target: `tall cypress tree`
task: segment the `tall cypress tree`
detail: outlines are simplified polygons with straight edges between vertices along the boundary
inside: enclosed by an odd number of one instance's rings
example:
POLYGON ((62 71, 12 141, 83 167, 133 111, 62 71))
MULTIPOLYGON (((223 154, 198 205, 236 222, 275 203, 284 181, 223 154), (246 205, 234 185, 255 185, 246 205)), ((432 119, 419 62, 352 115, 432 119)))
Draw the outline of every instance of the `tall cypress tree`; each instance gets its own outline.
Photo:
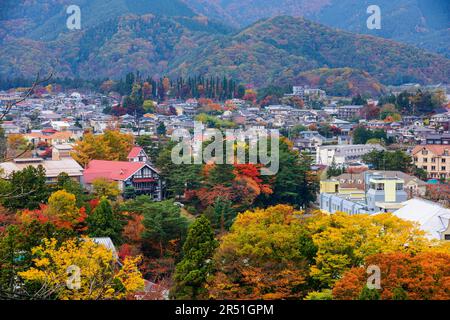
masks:
POLYGON ((184 258, 177 264, 174 276, 175 283, 170 294, 172 299, 199 299, 206 298, 207 292, 205 284, 209 275, 212 271, 213 266, 212 257, 219 243, 214 238, 214 233, 208 219, 202 214, 190 227, 187 238, 183 246, 184 258))

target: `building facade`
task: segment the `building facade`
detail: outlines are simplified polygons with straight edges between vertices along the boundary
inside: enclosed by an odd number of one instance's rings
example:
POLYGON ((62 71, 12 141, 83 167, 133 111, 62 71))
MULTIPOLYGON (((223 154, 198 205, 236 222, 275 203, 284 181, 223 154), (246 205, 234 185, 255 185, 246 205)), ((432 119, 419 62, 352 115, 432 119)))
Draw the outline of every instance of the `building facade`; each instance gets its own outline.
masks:
POLYGON ((148 195, 156 201, 161 201, 163 198, 163 182, 158 171, 145 162, 121 161, 91 160, 85 169, 84 174, 84 182, 85 186, 88 190, 92 190, 93 183, 98 179, 105 179, 109 181, 115 181, 122 194, 124 194, 128 187, 132 187, 136 195, 148 195))
POLYGON ((336 145, 320 146, 317 148, 316 159, 316 164, 330 166, 333 162, 337 165, 342 166, 348 163, 353 162, 362 161, 362 156, 374 150, 385 150, 381 145, 373 144, 370 145, 336 145))
POLYGON ((450 178, 450 145, 420 145, 413 148, 412 155, 414 163, 418 168, 422 168, 424 170, 428 173, 428 178, 442 179, 446 179, 450 178))

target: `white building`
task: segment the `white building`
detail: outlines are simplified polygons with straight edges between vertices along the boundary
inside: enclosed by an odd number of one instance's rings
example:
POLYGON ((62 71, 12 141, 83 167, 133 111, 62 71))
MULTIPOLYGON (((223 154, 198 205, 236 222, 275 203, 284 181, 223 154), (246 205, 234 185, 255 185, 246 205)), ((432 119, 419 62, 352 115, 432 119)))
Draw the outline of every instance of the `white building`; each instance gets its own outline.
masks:
POLYGON ((385 149, 381 145, 375 144, 371 144, 369 145, 336 145, 318 146, 316 154, 316 164, 329 166, 334 162, 337 166, 342 166, 349 162, 362 161, 362 156, 374 150, 380 151, 385 149))
POLYGON ((405 202, 403 207, 392 213, 396 216, 402 219, 418 223, 420 229, 426 232, 429 239, 450 240, 450 209, 447 209, 434 202, 416 198, 414 198, 405 202))

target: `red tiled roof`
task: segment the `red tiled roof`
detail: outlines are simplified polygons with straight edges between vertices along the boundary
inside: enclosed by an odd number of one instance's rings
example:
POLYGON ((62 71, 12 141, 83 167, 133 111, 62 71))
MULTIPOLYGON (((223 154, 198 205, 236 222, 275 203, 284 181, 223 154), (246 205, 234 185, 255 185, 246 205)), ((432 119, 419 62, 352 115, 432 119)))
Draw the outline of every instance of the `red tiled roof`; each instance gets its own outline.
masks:
POLYGON ((133 147, 127 157, 128 159, 133 158, 134 158, 138 157, 139 153, 143 150, 142 147, 134 146, 136 147, 133 147))
POLYGON ((446 150, 450 151, 450 146, 442 145, 418 145, 413 149, 412 154, 414 155, 423 150, 424 149, 425 149, 437 156, 441 156, 443 155, 445 150, 446 150))
POLYGON ((109 180, 122 181, 127 179, 136 172, 142 168, 147 164, 143 162, 112 161, 98 160, 91 160, 88 165, 85 169, 83 175, 85 183, 90 183, 94 180, 98 178, 104 178, 109 180))

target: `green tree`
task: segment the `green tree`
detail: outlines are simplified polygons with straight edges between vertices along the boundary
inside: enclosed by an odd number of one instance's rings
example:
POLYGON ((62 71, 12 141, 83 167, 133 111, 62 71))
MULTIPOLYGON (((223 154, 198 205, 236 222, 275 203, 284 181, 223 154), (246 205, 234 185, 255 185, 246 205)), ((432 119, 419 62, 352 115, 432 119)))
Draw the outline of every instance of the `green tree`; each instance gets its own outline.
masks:
POLYGON ((100 202, 91 214, 87 217, 88 232, 91 237, 110 237, 114 243, 121 243, 121 234, 123 227, 123 223, 113 211, 112 207, 109 201, 104 196, 100 202))
POLYGON ((214 234, 209 221, 203 214, 191 225, 185 242, 183 246, 183 258, 176 267, 174 278, 175 284, 171 292, 172 298, 177 299, 198 299, 207 298, 207 289, 205 288, 206 280, 213 270, 213 262, 212 258, 215 250, 219 243, 214 239, 214 234))
POLYGON ((136 144, 144 149, 144 150, 150 159, 151 163, 155 163, 162 148, 161 143, 158 139, 158 141, 154 141, 150 135, 141 135, 136 138, 136 144))
POLYGON ((134 187, 132 186, 127 186, 124 191, 124 198, 127 199, 132 199, 136 197, 136 191, 134 187))
POLYGON ((222 197, 217 197, 213 206, 209 207, 206 211, 209 212, 204 214, 209 218, 214 229, 218 230, 223 233, 230 228, 236 215, 236 211, 233 209, 231 201, 222 197))
POLYGON ((359 297, 359 300, 379 300, 381 299, 379 291, 376 289, 370 289, 366 286, 365 285, 359 297))
POLYGON ((166 127, 164 123, 162 122, 160 122, 156 130, 158 135, 160 135, 164 136, 166 133, 166 127))
POLYGON ((68 174, 64 172, 63 172, 59 174, 57 178, 57 182, 55 188, 57 190, 64 190, 76 196, 77 204, 78 207, 82 207, 87 198, 84 192, 83 186, 78 182, 70 178, 68 174))
POLYGON ((340 175, 345 172, 344 171, 344 170, 336 165, 335 161, 333 160, 332 164, 327 168, 327 170, 326 174, 328 179, 332 177, 335 177, 340 175))
POLYGON ((395 151, 374 150, 369 153, 363 155, 362 159, 365 163, 369 165, 371 169, 378 170, 386 170, 401 171, 407 173, 413 171, 412 159, 409 155, 404 152, 399 150, 395 151))
POLYGON ((273 205, 281 203, 291 204, 298 207, 305 207, 315 200, 318 189, 318 184, 317 177, 314 176, 311 171, 312 159, 308 154, 304 153, 300 154, 291 147, 286 141, 281 139, 279 146, 279 168, 278 172, 275 176, 273 185, 272 186, 273 194, 266 196, 262 196, 260 199, 263 205, 273 205))
POLYGON ((8 191, 10 196, 6 196, 3 199, 3 205, 8 208, 13 210, 22 209, 38 209, 41 204, 45 203, 48 198, 50 191, 48 185, 46 184, 45 169, 40 165, 36 168, 29 166, 20 171, 16 171, 11 174, 9 178, 10 182, 8 191))
POLYGON ((144 239, 153 244, 159 249, 159 255, 160 257, 164 256, 165 250, 168 246, 170 241, 175 240, 179 242, 185 238, 188 226, 188 220, 182 215, 179 207, 175 205, 173 200, 169 200, 157 202, 153 202, 148 196, 143 195, 135 198, 124 203, 121 207, 121 211, 140 214, 144 216, 143 224, 145 229, 142 235, 144 239))
POLYGON ((202 167, 201 165, 191 164, 174 164, 171 159, 171 155, 172 149, 175 144, 174 142, 168 142, 163 148, 159 154, 155 164, 159 168, 161 175, 165 177, 167 197, 175 197, 183 195, 186 189, 196 189, 200 184, 201 171, 202 167))

